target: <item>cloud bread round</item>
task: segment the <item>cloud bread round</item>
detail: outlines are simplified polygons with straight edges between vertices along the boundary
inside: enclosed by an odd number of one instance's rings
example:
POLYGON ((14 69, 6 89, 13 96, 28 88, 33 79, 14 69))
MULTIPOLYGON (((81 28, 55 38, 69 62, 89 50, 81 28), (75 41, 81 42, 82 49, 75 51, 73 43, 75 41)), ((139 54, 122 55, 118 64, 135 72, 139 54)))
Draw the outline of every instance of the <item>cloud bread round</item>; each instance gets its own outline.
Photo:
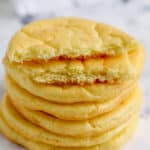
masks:
POLYGON ((109 141, 100 145, 98 145, 90 147, 76 147, 78 148, 72 147, 59 147, 48 144, 45 144, 40 142, 36 142, 29 138, 29 139, 25 137, 21 134, 20 134, 12 129, 10 125, 11 124, 8 124, 2 116, 1 111, 0 110, 0 131, 11 140, 23 146, 28 149, 33 150, 68 150, 105 150, 119 150, 129 139, 133 133, 135 129, 137 123, 137 119, 133 121, 130 125, 118 134, 109 141))
POLYGON ((111 26, 84 19, 72 18, 57 18, 55 19, 50 19, 38 21, 29 24, 25 26, 19 31, 15 34, 9 44, 7 54, 8 57, 11 62, 20 62, 40 59, 44 60, 51 59, 57 57, 62 57, 73 58, 100 55, 116 55, 127 51, 128 52, 140 48, 139 44, 135 40, 125 33, 111 26))
POLYGON ((66 136, 58 135, 43 129, 27 121, 19 115, 19 114, 13 107, 8 100, 9 99, 5 99, 2 103, 1 112, 2 110, 2 115, 5 119, 8 124, 17 132, 21 134, 27 138, 31 138, 34 141, 38 142, 42 142, 46 144, 51 144, 56 146, 71 147, 76 147, 83 146, 87 147, 96 145, 104 143, 107 141, 108 141, 127 127, 129 123, 133 121, 133 120, 137 114, 130 119, 122 125, 116 128, 115 128, 108 132, 101 134, 97 136, 91 136, 93 137, 88 136, 83 138, 77 137, 66 136))
POLYGON ((95 136, 100 134, 101 133, 108 132, 115 127, 119 126, 125 122, 138 111, 139 111, 140 106, 142 97, 141 96, 141 92, 139 89, 135 89, 131 95, 132 96, 127 97, 116 109, 110 112, 92 119, 83 121, 64 121, 51 116, 46 114, 39 111, 35 111, 28 109, 27 109, 15 101, 11 99, 10 99, 13 104, 18 112, 28 120, 37 125, 51 132, 52 132, 63 135, 69 135, 78 137, 95 136))
POLYGON ((127 81, 121 83, 115 84, 104 84, 106 83, 87 85, 83 86, 75 85, 69 86, 71 85, 66 85, 62 86, 54 85, 40 84, 33 81, 29 78, 22 72, 18 70, 15 68, 11 68, 10 66, 6 66, 6 68, 5 68, 8 75, 20 86, 25 89, 32 94, 53 102, 62 103, 66 103, 85 102, 107 102, 111 99, 113 99, 119 95, 124 91, 134 84, 136 82, 135 80, 127 81))
POLYGON ((124 101, 124 100, 128 94, 129 93, 135 88, 136 84, 137 83, 132 84, 129 88, 125 89, 122 93, 113 99, 113 98, 107 102, 96 102, 78 103, 66 104, 68 103, 62 104, 58 103, 54 103, 33 95, 28 92, 22 88, 17 85, 10 77, 6 76, 5 79, 5 87, 8 94, 12 99, 14 101, 20 105, 21 105, 32 110, 36 110, 40 111, 45 112, 58 118, 65 120, 83 120, 92 118, 110 111, 115 108, 120 104, 120 102, 124 101))

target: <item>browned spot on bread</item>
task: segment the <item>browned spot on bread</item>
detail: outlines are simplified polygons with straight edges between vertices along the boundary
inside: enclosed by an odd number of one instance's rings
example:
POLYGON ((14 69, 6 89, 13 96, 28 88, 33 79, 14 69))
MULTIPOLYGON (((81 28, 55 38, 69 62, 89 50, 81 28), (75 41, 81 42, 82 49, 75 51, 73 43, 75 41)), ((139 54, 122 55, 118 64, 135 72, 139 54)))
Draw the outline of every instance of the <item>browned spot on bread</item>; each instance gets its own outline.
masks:
MULTIPOLYGON (((53 61, 73 61, 77 60, 82 61, 86 61, 88 59, 102 59, 110 57, 111 56, 106 56, 105 54, 101 55, 103 54, 96 54, 98 55, 88 56, 81 56, 73 58, 63 55, 64 56, 54 57, 50 59, 40 59, 25 61, 23 61, 22 64, 31 65, 40 64, 51 63, 53 61)), ((15 63, 17 63, 16 61, 15 63)))

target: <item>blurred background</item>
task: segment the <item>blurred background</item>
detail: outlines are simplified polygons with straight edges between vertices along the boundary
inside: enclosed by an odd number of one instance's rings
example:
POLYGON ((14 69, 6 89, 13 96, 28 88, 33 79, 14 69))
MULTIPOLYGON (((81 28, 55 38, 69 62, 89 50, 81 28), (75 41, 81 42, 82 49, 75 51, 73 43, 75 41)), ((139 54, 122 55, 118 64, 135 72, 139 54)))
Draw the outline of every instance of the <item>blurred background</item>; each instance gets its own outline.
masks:
MULTIPOLYGON (((50 18, 62 16, 72 16, 88 18, 94 20, 107 23, 117 27, 125 31, 133 36, 139 40, 145 47, 147 55, 147 58, 143 74, 141 79, 141 83, 144 93, 145 99, 141 115, 141 117, 147 120, 150 119, 150 77, 150 50, 149 52, 150 46, 150 0, 0 0, 0 59, 1 61, 7 47, 8 42, 10 38, 15 31, 25 24, 31 21, 43 18, 50 18)), ((3 69, 1 64, 0 66, 0 97, 3 92, 3 69)), ((149 150, 150 146, 148 149, 142 149, 145 150, 149 150)))

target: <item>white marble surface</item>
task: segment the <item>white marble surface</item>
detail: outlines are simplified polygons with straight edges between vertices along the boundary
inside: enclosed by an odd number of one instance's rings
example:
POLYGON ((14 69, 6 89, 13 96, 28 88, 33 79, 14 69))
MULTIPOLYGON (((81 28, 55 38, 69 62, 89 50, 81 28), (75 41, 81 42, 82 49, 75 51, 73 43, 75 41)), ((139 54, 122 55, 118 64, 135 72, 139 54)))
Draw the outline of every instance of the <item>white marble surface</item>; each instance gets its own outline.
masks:
MULTIPOLYGON (((149 93, 150 85, 150 50, 149 52, 150 46, 150 1, 148 0, 89 0, 61 0, 61 4, 59 0, 51 1, 52 2, 49 6, 50 11, 49 12, 49 17, 62 16, 73 16, 84 17, 92 19, 111 24, 118 27, 132 35, 142 42, 146 49, 147 56, 147 60, 144 68, 144 72, 141 79, 140 83, 143 89, 144 93, 145 100, 143 106, 140 122, 136 133, 132 140, 126 146, 123 150, 150 150, 150 91, 149 93)), ((0 0, 0 59, 1 61, 4 54, 9 40, 11 36, 17 29, 21 27, 21 24, 15 15, 12 7, 7 0, 0 0)), ((0 134, 0 150, 21 150, 21 148, 13 144, 7 140, 0 134)), ((1 98, 4 91, 3 82, 4 71, 3 70, 2 64, 0 64, 0 96, 1 98)))

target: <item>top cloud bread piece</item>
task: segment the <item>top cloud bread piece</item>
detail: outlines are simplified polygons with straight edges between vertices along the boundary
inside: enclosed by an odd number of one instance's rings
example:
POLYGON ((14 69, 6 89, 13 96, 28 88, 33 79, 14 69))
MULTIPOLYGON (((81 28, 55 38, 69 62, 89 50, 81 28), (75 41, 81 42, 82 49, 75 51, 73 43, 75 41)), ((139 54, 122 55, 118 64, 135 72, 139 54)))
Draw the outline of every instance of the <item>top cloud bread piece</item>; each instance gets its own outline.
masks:
POLYGON ((54 19, 44 20, 34 22, 24 26, 21 30, 16 33, 10 42, 8 48, 7 55, 10 61, 18 62, 34 60, 39 60, 39 59, 43 60, 52 59, 58 57, 72 58, 87 57, 92 57, 104 55, 117 55, 126 51, 135 50, 139 45, 135 40, 128 35, 108 25, 87 20, 74 18, 58 18, 54 19))

